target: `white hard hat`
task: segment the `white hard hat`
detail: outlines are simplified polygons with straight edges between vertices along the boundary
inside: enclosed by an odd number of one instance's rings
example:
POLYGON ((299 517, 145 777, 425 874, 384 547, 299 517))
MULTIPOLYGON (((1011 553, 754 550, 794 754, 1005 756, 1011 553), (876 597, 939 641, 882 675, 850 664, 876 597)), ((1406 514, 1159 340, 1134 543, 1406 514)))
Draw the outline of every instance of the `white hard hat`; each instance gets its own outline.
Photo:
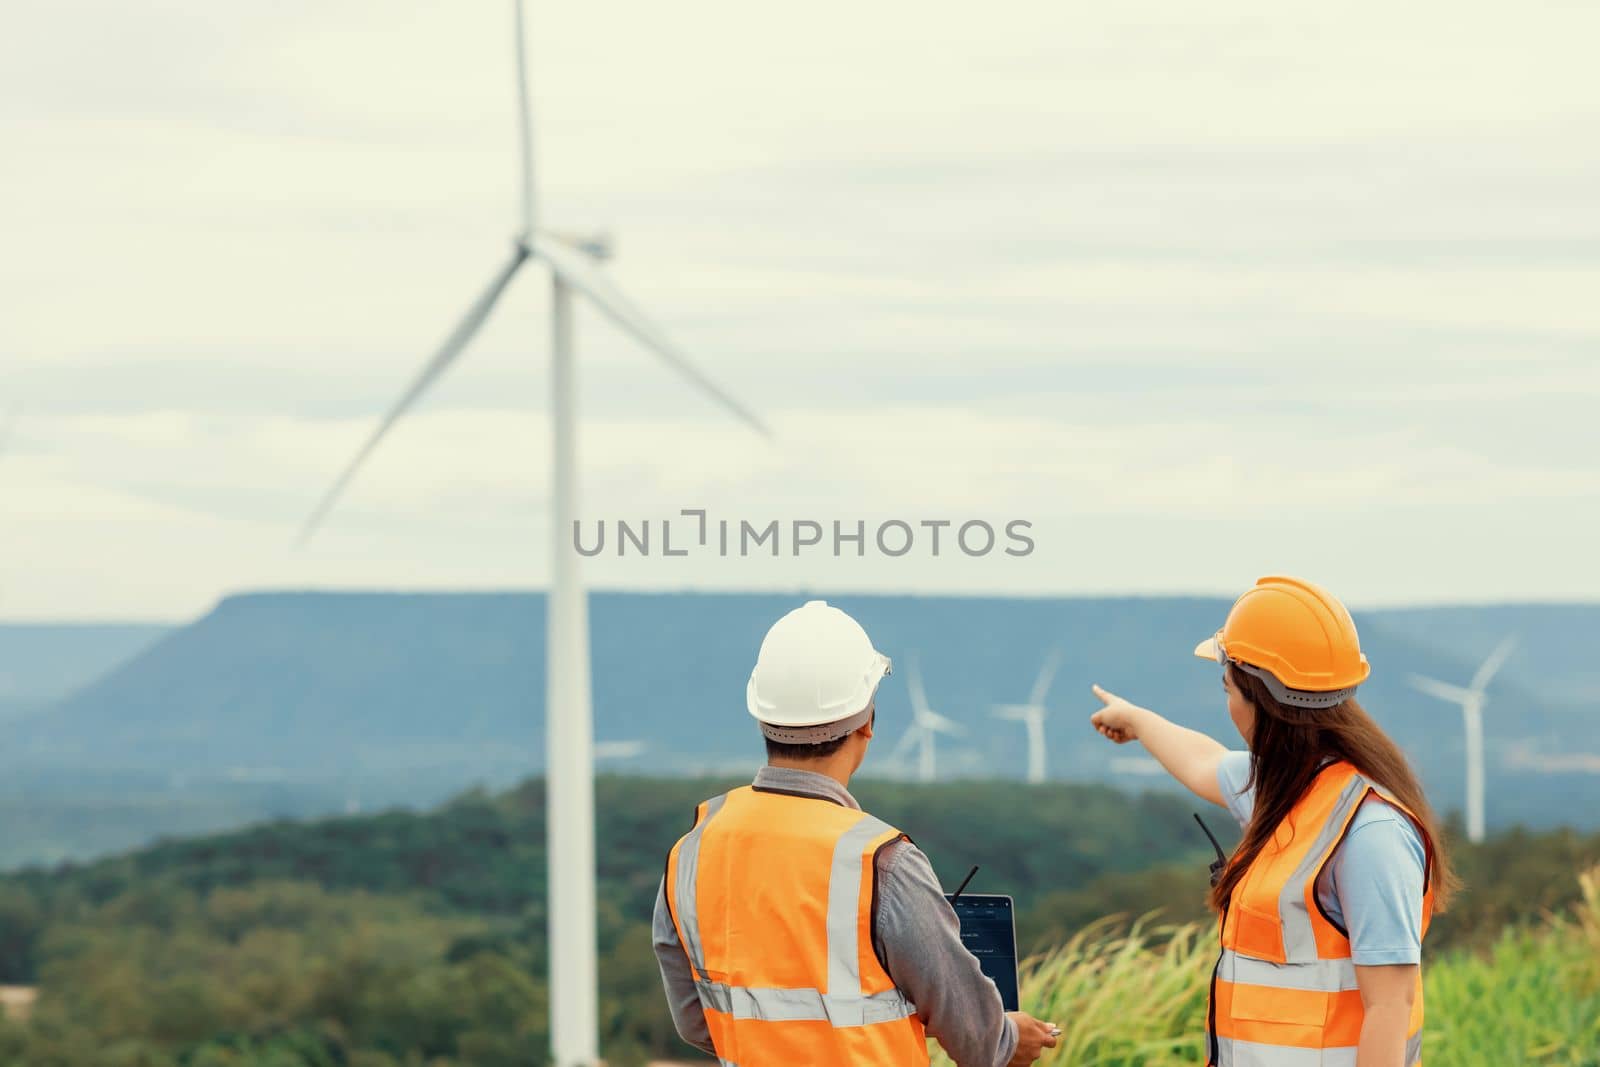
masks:
POLYGON ((771 627, 763 641, 747 687, 747 708, 769 739, 788 743, 815 744, 842 737, 864 724, 878 683, 893 669, 890 659, 874 649, 864 629, 851 616, 821 600, 813 600, 786 614, 771 627))

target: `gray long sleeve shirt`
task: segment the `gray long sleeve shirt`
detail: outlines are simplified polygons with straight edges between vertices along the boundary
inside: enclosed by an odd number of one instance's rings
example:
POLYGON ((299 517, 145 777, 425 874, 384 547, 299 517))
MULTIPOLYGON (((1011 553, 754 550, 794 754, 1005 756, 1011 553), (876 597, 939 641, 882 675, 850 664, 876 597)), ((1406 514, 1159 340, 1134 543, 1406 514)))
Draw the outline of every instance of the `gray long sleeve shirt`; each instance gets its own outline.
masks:
MULTIPOLYGON (((878 896, 873 935, 875 951, 896 985, 915 1006, 926 1029, 960 1067, 1003 1067, 1014 1053, 1018 1037, 1015 1023, 1005 1015, 998 990, 960 940, 958 919, 949 904, 926 856, 913 844, 902 840, 881 850, 876 857, 878 896)), ((668 909, 663 885, 659 890, 653 916, 653 943, 675 1025, 682 1039, 710 1054, 715 1054, 690 967, 668 909)), ((842 784, 824 775, 795 769, 763 767, 754 778, 755 787, 807 795, 860 811, 860 805, 842 784)))

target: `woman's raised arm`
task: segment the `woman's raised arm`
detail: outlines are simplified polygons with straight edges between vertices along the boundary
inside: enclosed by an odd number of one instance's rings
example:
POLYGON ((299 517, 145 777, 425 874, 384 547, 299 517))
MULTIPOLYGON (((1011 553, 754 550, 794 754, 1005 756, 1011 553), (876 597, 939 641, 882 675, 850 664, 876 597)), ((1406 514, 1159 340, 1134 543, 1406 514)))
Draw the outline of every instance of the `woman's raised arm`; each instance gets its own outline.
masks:
POLYGON ((1095 684, 1091 689, 1104 705, 1091 717, 1091 722, 1102 735, 1119 745, 1138 740, 1174 778, 1199 797, 1219 806, 1224 805, 1218 778, 1219 763, 1228 750, 1220 743, 1204 734, 1176 725, 1150 709, 1139 707, 1095 684))

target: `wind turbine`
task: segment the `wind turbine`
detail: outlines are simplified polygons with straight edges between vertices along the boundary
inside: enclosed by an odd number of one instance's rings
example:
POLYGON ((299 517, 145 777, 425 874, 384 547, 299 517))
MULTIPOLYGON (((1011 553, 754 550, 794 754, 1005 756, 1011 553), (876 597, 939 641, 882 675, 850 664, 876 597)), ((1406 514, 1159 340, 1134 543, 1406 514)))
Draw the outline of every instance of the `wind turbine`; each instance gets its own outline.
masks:
POLYGON ((933 710, 928 703, 917 664, 914 658, 908 662, 908 689, 912 705, 913 722, 892 751, 889 758, 892 764, 901 765, 913 747, 919 748, 918 779, 924 782, 936 781, 937 771, 935 746, 936 735, 941 733, 951 736, 962 736, 966 731, 960 724, 933 710))
POLYGON ((1025 704, 1012 704, 996 705, 991 713, 999 718, 1022 722, 1026 727, 1029 749, 1027 781, 1034 784, 1046 782, 1046 745, 1044 731, 1044 720, 1047 713, 1043 700, 1059 668, 1061 657, 1058 649, 1047 657, 1025 704))
POLYGON ((577 558, 565 540, 577 521, 576 376, 573 355, 574 296, 579 296, 726 409, 766 437, 770 432, 754 414, 704 376, 596 265, 609 251, 605 240, 576 238, 541 229, 535 207, 532 136, 522 1, 513 0, 519 147, 520 228, 513 234, 510 255, 320 501, 300 533, 301 544, 313 534, 375 447, 466 349, 519 271, 532 259, 543 263, 551 273, 551 485, 551 581, 547 607, 546 746, 549 974, 549 1008, 553 1067, 588 1067, 598 1061, 598 1036, 594 822, 594 757, 591 697, 591 669, 586 600, 577 558))
POLYGON ((1468 839, 1474 843, 1481 843, 1485 838, 1484 793, 1483 711, 1487 701, 1487 686, 1509 657, 1516 644, 1516 637, 1507 637, 1482 661, 1468 686, 1463 687, 1415 674, 1409 677, 1410 684, 1420 691, 1460 706, 1463 714, 1466 754, 1466 818, 1468 839))

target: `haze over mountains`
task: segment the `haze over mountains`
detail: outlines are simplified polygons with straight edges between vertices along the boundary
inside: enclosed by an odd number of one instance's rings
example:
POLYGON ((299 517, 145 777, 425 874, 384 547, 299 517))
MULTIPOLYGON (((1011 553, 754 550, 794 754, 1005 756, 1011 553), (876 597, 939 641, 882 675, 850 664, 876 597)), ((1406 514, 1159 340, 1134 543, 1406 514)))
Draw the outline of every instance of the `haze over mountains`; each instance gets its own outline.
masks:
POLYGON ((0 624, 0 718, 45 707, 67 696, 84 683, 103 674, 147 648, 172 628, 156 624, 0 624))
MULTIPOLYGON (((230 597, 188 627, 113 634, 84 630, 80 651, 37 656, 38 677, 30 679, 24 650, 44 640, 25 626, 0 629, 0 660, 27 691, 42 692, 65 658, 89 675, 69 694, 13 720, 3 756, 12 790, 0 806, 0 831, 27 819, 28 833, 12 834, 1 860, 50 859, 133 845, 156 833, 216 828, 259 817, 399 804, 428 805, 474 784, 505 785, 542 769, 544 604, 542 594, 368 594, 266 593, 230 597), (77 815, 59 824, 55 806, 71 803, 77 815)), ((839 595, 827 598, 857 616, 897 666, 879 701, 879 736, 865 773, 902 774, 886 757, 910 721, 905 678, 918 663, 933 707, 967 727, 966 738, 939 740, 942 776, 1020 777, 1026 765, 1022 728, 990 716, 991 704, 1023 700, 1050 650, 1061 649, 1064 665, 1046 700, 1050 776, 1155 786, 1159 779, 1114 774, 1110 760, 1138 753, 1102 743, 1087 727, 1093 681, 1221 738, 1230 737, 1215 667, 1191 657, 1195 641, 1217 629, 1229 603, 1215 598, 1019 598, 839 595)), ((1572 757, 1600 753, 1600 670, 1585 652, 1600 643, 1600 606, 1495 605, 1366 612, 1357 616, 1374 673, 1361 698, 1409 751, 1441 809, 1460 807, 1463 754, 1459 711, 1405 685, 1410 671, 1464 683, 1484 654, 1508 633, 1523 637, 1518 651, 1493 687, 1487 719, 1490 824, 1600 824, 1600 777, 1572 757)), ((636 743, 637 755, 601 761, 602 770, 681 774, 746 770, 760 759, 761 745, 742 705, 745 682, 763 631, 779 615, 808 597, 802 594, 598 593, 591 600, 597 740, 636 743)))

